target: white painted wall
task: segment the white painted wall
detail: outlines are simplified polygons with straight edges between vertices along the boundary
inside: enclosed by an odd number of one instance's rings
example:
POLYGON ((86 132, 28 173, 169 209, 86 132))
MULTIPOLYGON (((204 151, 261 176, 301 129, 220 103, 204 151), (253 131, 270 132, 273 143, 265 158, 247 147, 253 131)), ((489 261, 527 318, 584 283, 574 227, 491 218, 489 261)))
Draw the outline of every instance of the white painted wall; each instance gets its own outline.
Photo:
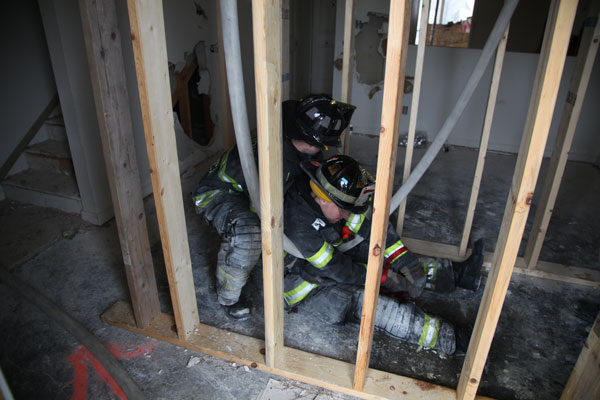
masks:
MULTIPOLYGON (((310 93, 331 93, 332 87, 331 73, 334 57, 335 18, 336 6, 330 2, 325 2, 317 0, 313 0, 312 17, 311 48, 310 93)), ((303 97, 309 93, 304 93, 299 96, 303 97)), ((306 38, 297 38, 298 41, 306 38)))
MULTIPOLYGON (((220 119, 219 115, 221 98, 221 94, 219 86, 219 69, 218 36, 216 20, 217 16, 216 3, 211 0, 188 0, 184 1, 163 1, 163 8, 168 62, 182 67, 185 63, 185 52, 192 53, 196 44, 201 41, 205 42, 206 63, 210 74, 211 115, 215 124, 215 145, 222 145, 222 138, 220 134, 220 119), (215 45, 211 51, 211 45, 215 45), (199 7, 198 13, 196 3, 199 7)), ((117 1, 117 9, 125 68, 138 162, 142 181, 142 190, 144 197, 152 192, 148 160, 144 135, 135 67, 129 27, 129 19, 126 2, 117 1)))
MULTIPOLYGON (((428 138, 433 140, 453 106, 469 76, 480 54, 481 50, 434 47, 426 47, 423 81, 417 126, 417 130, 427 132, 428 138)), ((538 54, 506 53, 489 146, 490 150, 518 153, 529 104, 538 58, 538 54)), ((599 56, 596 60, 569 157, 573 160, 595 162, 600 154, 600 142, 597 138, 600 124, 600 65, 599 56)), ((448 141, 449 144, 477 147, 483 122, 491 73, 490 66, 448 141)), ((354 132, 378 135, 381 115, 382 91, 377 92, 370 100, 368 96, 374 85, 362 85, 355 69, 352 103, 358 107, 353 118, 354 132)), ((556 133, 575 59, 569 56, 566 62, 545 155, 550 155, 556 133)), ((367 11, 387 13, 389 3, 385 0, 359 0, 356 5, 356 19, 367 21, 367 11)), ((339 1, 337 6, 335 56, 340 58, 342 51, 344 1, 339 1)), ((416 53, 416 46, 409 47, 406 75, 413 76, 416 53)), ((333 68, 333 96, 339 98, 341 91, 341 72, 333 68)), ((402 115, 400 132, 408 131, 408 115, 402 115)), ((412 94, 404 95, 403 105, 411 107, 412 94)))
POLYGON ((1 86, 0 97, 0 119, 2 123, 0 129, 0 165, 3 164, 49 102, 56 91, 52 69, 38 7, 37 0, 24 0, 18 1, 2 2, 0 6, 0 35, 3 39, 0 54, 3 61, 0 65, 1 86))
MULTIPOLYGON (((112 208, 102 152, 94 104, 77 0, 39 0, 57 85, 83 203, 82 217, 96 224, 101 224, 112 217, 112 208)), ((219 57, 216 2, 212 0, 188 0, 176 2, 168 1, 163 2, 168 59, 173 64, 183 64, 185 52, 193 52, 195 44, 203 40, 206 44, 206 62, 211 78, 210 90, 213 121, 215 122, 215 146, 223 142, 220 133, 221 120, 220 116, 219 57)), ((137 85, 126 2, 116 1, 133 127, 143 195, 150 194, 152 190, 137 85)), ((255 126, 254 76, 252 52, 251 18, 246 18, 250 15, 250 0, 240 2, 242 48, 247 97, 251 100, 248 107, 251 126, 255 126)))

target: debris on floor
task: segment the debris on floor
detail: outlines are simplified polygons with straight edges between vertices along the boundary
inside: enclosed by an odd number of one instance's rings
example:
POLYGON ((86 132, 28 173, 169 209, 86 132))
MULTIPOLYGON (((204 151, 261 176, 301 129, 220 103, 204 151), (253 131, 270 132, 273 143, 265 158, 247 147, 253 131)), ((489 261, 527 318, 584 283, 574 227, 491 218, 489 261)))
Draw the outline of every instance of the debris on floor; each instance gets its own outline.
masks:
POLYGON ((327 394, 317 388, 308 389, 293 385, 288 382, 284 383, 274 379, 270 379, 262 393, 258 396, 256 400, 298 400, 302 399, 319 400, 338 400, 343 398, 331 394, 327 394))

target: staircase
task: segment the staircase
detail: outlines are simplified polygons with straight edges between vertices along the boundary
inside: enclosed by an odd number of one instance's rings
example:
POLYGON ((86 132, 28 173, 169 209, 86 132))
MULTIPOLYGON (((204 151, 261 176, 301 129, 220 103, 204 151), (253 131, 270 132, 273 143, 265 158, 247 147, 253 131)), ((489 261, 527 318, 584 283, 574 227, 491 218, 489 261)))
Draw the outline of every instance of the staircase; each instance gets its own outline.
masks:
POLYGON ((72 213, 79 213, 81 209, 81 201, 75 175, 64 124, 61 116, 48 118, 33 141, 25 150, 2 184, 6 198, 21 202, 58 209, 72 213))

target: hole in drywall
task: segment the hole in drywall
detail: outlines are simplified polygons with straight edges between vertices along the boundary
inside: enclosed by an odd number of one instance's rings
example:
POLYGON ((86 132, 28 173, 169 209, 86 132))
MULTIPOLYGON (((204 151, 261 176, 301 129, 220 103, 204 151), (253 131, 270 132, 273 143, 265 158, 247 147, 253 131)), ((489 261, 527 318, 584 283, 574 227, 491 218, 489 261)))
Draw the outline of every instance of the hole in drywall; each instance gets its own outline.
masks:
POLYGON ((201 145, 207 145, 211 143, 214 131, 214 123, 211 118, 210 109, 210 98, 209 94, 210 78, 203 55, 205 50, 203 42, 199 42, 195 47, 193 53, 186 53, 186 63, 179 70, 175 70, 175 65, 173 73, 176 84, 175 90, 172 95, 173 107, 177 114, 184 132, 197 143, 201 145))
POLYGON ((356 64, 356 68, 358 75, 358 80, 362 83, 372 85, 380 83, 384 78, 385 59, 381 51, 381 42, 383 38, 387 37, 387 28, 388 16, 383 14, 370 12, 367 15, 368 21, 360 24, 360 31, 355 37, 356 64))

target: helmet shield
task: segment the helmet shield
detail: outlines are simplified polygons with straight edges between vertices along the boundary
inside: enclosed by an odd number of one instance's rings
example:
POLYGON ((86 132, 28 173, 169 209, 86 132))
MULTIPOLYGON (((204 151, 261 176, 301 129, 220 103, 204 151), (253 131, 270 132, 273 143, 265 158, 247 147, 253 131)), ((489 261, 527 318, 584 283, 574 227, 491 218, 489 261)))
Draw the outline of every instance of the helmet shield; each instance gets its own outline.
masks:
POLYGON ((302 168, 316 185, 327 194, 330 199, 340 208, 356 213, 361 213, 367 210, 368 204, 368 200, 374 189, 374 179, 360 164, 353 159, 347 156, 340 155, 332 157, 321 164, 317 162, 308 160, 301 164, 302 168))
POLYGON ((283 103, 283 125, 285 133, 290 138, 304 141, 312 145, 322 148, 326 146, 337 146, 339 142, 339 138, 344 129, 348 126, 355 108, 352 105, 335 101, 328 95, 320 94, 322 95, 311 95, 301 101, 295 101, 291 100, 283 103))

